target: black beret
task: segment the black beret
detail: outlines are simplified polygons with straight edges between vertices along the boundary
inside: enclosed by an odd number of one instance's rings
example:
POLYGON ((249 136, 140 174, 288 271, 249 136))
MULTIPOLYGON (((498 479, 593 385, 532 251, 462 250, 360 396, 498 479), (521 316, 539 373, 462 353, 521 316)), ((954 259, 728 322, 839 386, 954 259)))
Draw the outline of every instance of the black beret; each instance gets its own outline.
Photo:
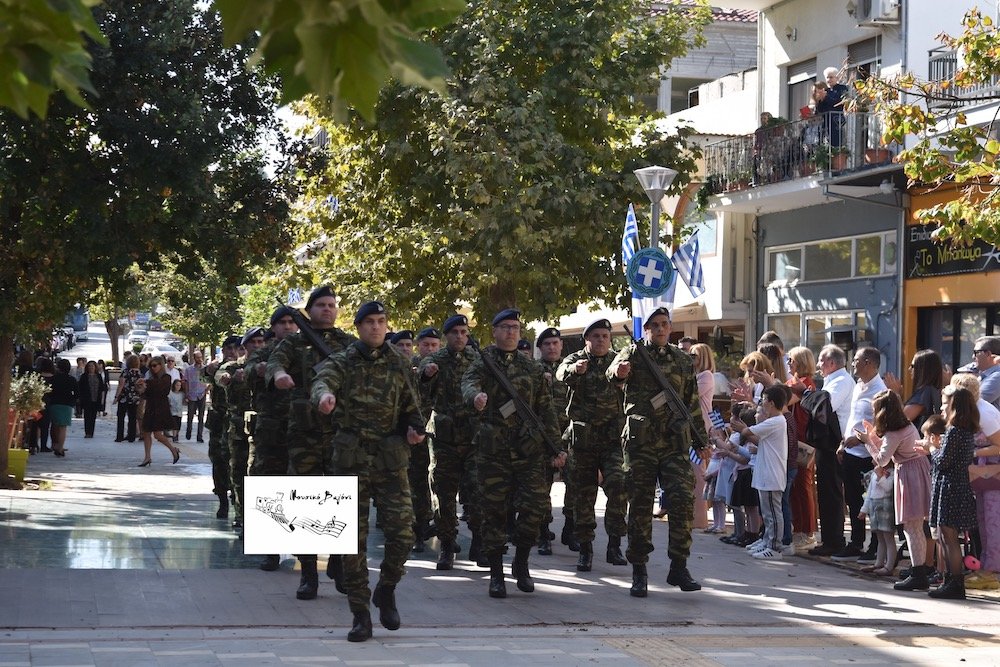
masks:
POLYGON ((536 338, 536 346, 540 347, 542 342, 547 339, 552 338, 561 338, 561 334, 559 330, 555 328, 551 327, 542 331, 540 335, 536 338))
POLYGON ((245 333, 240 342, 240 344, 244 345, 251 339, 255 337, 264 337, 264 332, 263 328, 259 327, 253 327, 245 333))
POLYGON ((583 332, 583 336, 586 337, 593 329, 606 329, 611 332, 612 326, 609 320, 605 318, 600 318, 587 325, 583 332))
POLYGON ((414 336, 413 331, 409 330, 402 330, 395 333, 391 336, 390 341, 393 344, 403 340, 413 340, 414 336))
POLYGON ((356 325, 360 324, 365 317, 376 314, 385 314, 386 312, 384 305, 380 302, 376 301, 370 301, 361 305, 356 314, 354 320, 354 324, 356 325))
POLYGON ((425 338, 429 338, 440 339, 442 334, 436 329, 432 327, 426 327, 419 332, 416 336, 416 340, 418 341, 425 338))
POLYGON ((281 319, 285 317, 293 317, 295 310, 289 306, 284 305, 277 308, 273 313, 270 319, 270 323, 272 326, 278 322, 281 319))
POLYGON ((666 316, 669 321, 670 316, 669 310, 665 307, 659 307, 650 313, 646 318, 643 324, 643 328, 646 328, 654 317, 661 314, 666 316))
POLYGON ((308 297, 306 304, 306 310, 308 311, 319 298, 326 297, 336 297, 336 296, 332 288, 328 285, 323 285, 313 290, 308 297))
POLYGON ((456 326, 468 326, 468 318, 464 315, 456 314, 446 319, 442 327, 442 331, 446 334, 453 328, 456 326))
POLYGON ((518 341, 517 348, 519 350, 530 350, 531 346, 530 342, 526 339, 521 339, 518 341))
POLYGON ((512 308, 508 308, 497 313, 492 320, 492 326, 496 327, 502 322, 506 320, 512 320, 519 321, 521 313, 518 309, 512 308))
POLYGON ((224 339, 221 347, 240 346, 242 342, 241 336, 231 335, 224 339))

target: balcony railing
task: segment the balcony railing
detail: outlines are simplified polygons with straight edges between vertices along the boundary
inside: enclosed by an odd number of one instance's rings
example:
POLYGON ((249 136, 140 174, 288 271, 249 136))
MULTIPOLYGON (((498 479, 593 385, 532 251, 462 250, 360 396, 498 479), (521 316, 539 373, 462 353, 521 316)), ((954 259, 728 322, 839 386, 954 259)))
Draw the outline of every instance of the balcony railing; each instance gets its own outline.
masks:
POLYGON ((761 128, 752 134, 709 145, 705 149, 706 170, 712 193, 728 192, 806 177, 818 171, 837 173, 858 170, 889 163, 899 151, 899 146, 886 147, 880 144, 882 125, 880 119, 873 114, 857 112, 848 114, 828 113, 801 120, 761 128))
POLYGON ((989 81, 975 83, 971 85, 954 86, 954 78, 959 67, 957 51, 939 47, 929 51, 928 72, 928 81, 935 83, 949 82, 948 87, 935 86, 933 90, 934 99, 928 100, 928 110, 945 110, 982 102, 996 101, 1000 94, 1000 74, 993 75, 989 81))

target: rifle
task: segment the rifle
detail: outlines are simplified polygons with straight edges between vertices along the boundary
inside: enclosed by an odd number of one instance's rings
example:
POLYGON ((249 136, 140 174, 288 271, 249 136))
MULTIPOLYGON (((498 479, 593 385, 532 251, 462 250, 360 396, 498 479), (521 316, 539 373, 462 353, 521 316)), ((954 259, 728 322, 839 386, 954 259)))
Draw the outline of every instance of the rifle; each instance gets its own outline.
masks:
MULTIPOLYGON (((690 427, 691 436, 700 451, 707 446, 696 428, 691 414, 687 407, 680 398, 676 390, 650 355, 648 350, 641 340, 636 342, 636 348, 638 355, 662 391, 657 396, 662 396, 662 401, 654 403, 654 408, 666 403, 669 411, 676 416, 675 422, 686 422, 690 427)), ((632 336, 631 332, 626 325, 625 330, 632 336)))
POLYGON ((289 308, 292 319, 298 327, 301 334, 306 337, 310 344, 321 353, 323 358, 312 367, 313 371, 318 374, 320 367, 326 359, 333 355, 333 351, 305 318, 297 308, 290 308, 282 301, 280 297, 275 297, 277 302, 283 307, 289 308))
POLYGON ((563 454, 563 450, 553 443, 541 420, 519 394, 506 375, 498 366, 495 360, 491 357, 470 337, 469 343, 479 354, 484 364, 489 372, 509 396, 520 421, 525 428, 539 432, 551 456, 555 458, 563 454))

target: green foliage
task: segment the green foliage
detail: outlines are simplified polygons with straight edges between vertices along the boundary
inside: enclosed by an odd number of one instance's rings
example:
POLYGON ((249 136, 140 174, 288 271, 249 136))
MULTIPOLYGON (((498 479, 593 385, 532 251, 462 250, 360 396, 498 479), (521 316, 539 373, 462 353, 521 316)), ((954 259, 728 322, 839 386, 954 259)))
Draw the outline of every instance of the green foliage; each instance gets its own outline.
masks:
POLYGON ((12 108, 21 118, 28 118, 30 113, 45 119, 50 98, 55 91, 61 91, 76 104, 86 107, 83 92, 96 93, 88 75, 92 59, 86 48, 88 39, 103 44, 104 39, 93 17, 92 8, 100 4, 100 0, 4 0, 0 5, 0 107, 12 108))
POLYGON ((332 191, 342 204, 335 216, 317 206, 303 205, 312 238, 324 237, 325 249, 314 259, 315 272, 333 281, 344 295, 347 309, 373 296, 388 300, 395 328, 436 322, 459 306, 471 306, 481 324, 497 308, 517 304, 529 319, 553 317, 570 311, 581 301, 623 302, 625 289, 617 256, 627 201, 648 201, 631 171, 654 163, 670 166, 681 172, 670 192, 681 192, 695 170, 694 152, 685 147, 686 131, 670 136, 658 131, 634 99, 653 90, 657 69, 698 41, 708 14, 704 7, 649 16, 646 2, 603 0, 586 4, 519 0, 478 0, 452 25, 434 35, 454 73, 446 96, 396 83, 382 92, 373 124, 356 117, 343 128, 324 118, 322 105, 308 104, 305 110, 331 137, 326 170, 308 186, 307 201, 318 202, 332 191))
POLYGON ((43 409, 44 405, 43 397, 50 389, 49 385, 45 383, 40 374, 29 372, 12 381, 10 391, 10 407, 23 415, 37 412, 43 409))
POLYGON ((227 43, 235 44, 255 31, 261 36, 255 54, 268 72, 281 77, 283 102, 291 102, 312 93, 328 103, 338 117, 345 118, 347 108, 352 107, 371 120, 380 88, 392 77, 406 84, 423 86, 443 92, 448 71, 440 51, 418 40, 419 33, 447 24, 465 9, 464 0, 397 0, 383 3, 366 0, 216 0, 214 4, 225 22, 227 43))
POLYGON ((884 118, 883 144, 903 143, 908 136, 915 135, 918 141, 897 156, 912 184, 931 186, 953 183, 959 187, 959 196, 953 201, 918 211, 917 216, 922 222, 938 224, 937 237, 961 244, 980 238, 1000 245, 1000 196, 997 192, 999 143, 994 139, 996 119, 985 125, 969 126, 967 116, 960 111, 949 111, 970 98, 978 103, 997 102, 998 95, 986 91, 993 90, 996 73, 1000 70, 1000 37, 992 19, 973 8, 965 15, 962 34, 956 37, 943 34, 939 38, 945 46, 962 54, 957 71, 951 79, 942 81, 923 81, 909 73, 887 80, 873 78, 855 83, 859 100, 884 118))
POLYGON ((229 333, 241 333, 244 328, 241 324, 239 311, 240 295, 236 285, 215 267, 213 262, 201 258, 197 277, 188 277, 167 267, 148 272, 144 279, 151 293, 156 294, 160 305, 166 311, 158 316, 165 328, 184 339, 204 343, 218 344, 229 333))

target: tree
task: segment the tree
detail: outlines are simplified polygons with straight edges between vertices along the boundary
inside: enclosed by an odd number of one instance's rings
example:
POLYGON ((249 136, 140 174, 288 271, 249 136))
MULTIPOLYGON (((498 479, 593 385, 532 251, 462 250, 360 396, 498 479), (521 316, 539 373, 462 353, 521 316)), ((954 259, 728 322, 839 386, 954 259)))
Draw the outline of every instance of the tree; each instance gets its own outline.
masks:
POLYGON ((445 96, 397 83, 382 91, 374 124, 356 116, 343 128, 325 118, 319 105, 306 105, 306 111, 330 138, 328 166, 307 190, 307 201, 322 201, 331 191, 341 202, 336 213, 312 206, 313 238, 324 238, 325 247, 315 259, 316 272, 335 282, 352 305, 376 296, 390 301, 394 327, 436 322, 460 305, 470 305, 480 320, 499 307, 518 305, 529 320, 570 312, 579 302, 600 299, 613 303, 625 296, 618 257, 622 224, 629 199, 646 200, 631 170, 655 163, 669 165, 681 172, 671 191, 679 193, 695 170, 695 152, 685 146, 685 131, 670 137, 653 126, 650 113, 635 99, 655 91, 658 69, 698 42, 709 12, 702 6, 651 14, 647 2, 600 0, 596 2, 477 0, 454 24, 434 35, 454 73, 445 96))
MULTIPOLYGON (((235 46, 256 33, 260 38, 254 58, 262 61, 268 72, 282 76, 284 101, 295 100, 311 92, 330 102, 332 108, 342 111, 351 105, 369 117, 380 88, 391 75, 407 83, 443 90, 446 71, 440 52, 418 39, 421 32, 448 23, 466 7, 462 0, 399 0, 391 3, 301 0, 216 0, 214 4, 225 22, 227 46, 235 46)), ((102 0, 6 0, 0 4, 0 24, 6 28, 0 35, 0 105, 14 109, 24 119, 30 111, 44 119, 51 94, 59 90, 79 106, 87 106, 81 91, 95 92, 88 78, 91 62, 86 46, 87 37, 98 42, 103 38, 90 12, 102 0)))
MULTIPOLYGON (((129 271, 145 273, 170 264, 181 275, 196 276, 205 257, 235 286, 245 281, 248 264, 283 253, 289 240, 287 207, 294 169, 280 163, 271 178, 260 142, 261 133, 274 127, 277 89, 257 70, 247 68, 253 45, 224 48, 218 18, 195 0, 166 0, 150 3, 109 0, 95 13, 108 45, 93 44, 93 84, 99 95, 86 97, 91 110, 84 110, 63 98, 55 99, 45 121, 22 119, 9 112, 0 113, 0 133, 5 147, 0 157, 0 407, 7 405, 13 338, 60 322, 69 304, 82 301, 100 282, 111 295, 123 294, 134 281, 129 271)), ((6 420, 0 420, 0 437, 6 428, 6 420)))
POLYGON ((973 8, 965 15, 962 34, 957 37, 941 34, 939 40, 959 55, 957 69, 951 78, 940 81, 922 81, 909 72, 886 80, 873 77, 855 84, 859 94, 854 106, 869 104, 884 120, 883 143, 902 143, 909 135, 916 135, 916 144, 900 153, 898 158, 912 184, 934 187, 952 183, 958 186, 959 196, 952 201, 916 212, 916 216, 924 222, 938 224, 937 238, 961 244, 980 239, 1000 245, 1000 195, 997 190, 1000 179, 1000 143, 995 138, 996 116, 986 125, 969 125, 967 115, 954 109, 967 101, 981 102, 1000 101, 1000 96, 993 92, 996 72, 1000 70, 1000 38, 992 19, 973 8))

